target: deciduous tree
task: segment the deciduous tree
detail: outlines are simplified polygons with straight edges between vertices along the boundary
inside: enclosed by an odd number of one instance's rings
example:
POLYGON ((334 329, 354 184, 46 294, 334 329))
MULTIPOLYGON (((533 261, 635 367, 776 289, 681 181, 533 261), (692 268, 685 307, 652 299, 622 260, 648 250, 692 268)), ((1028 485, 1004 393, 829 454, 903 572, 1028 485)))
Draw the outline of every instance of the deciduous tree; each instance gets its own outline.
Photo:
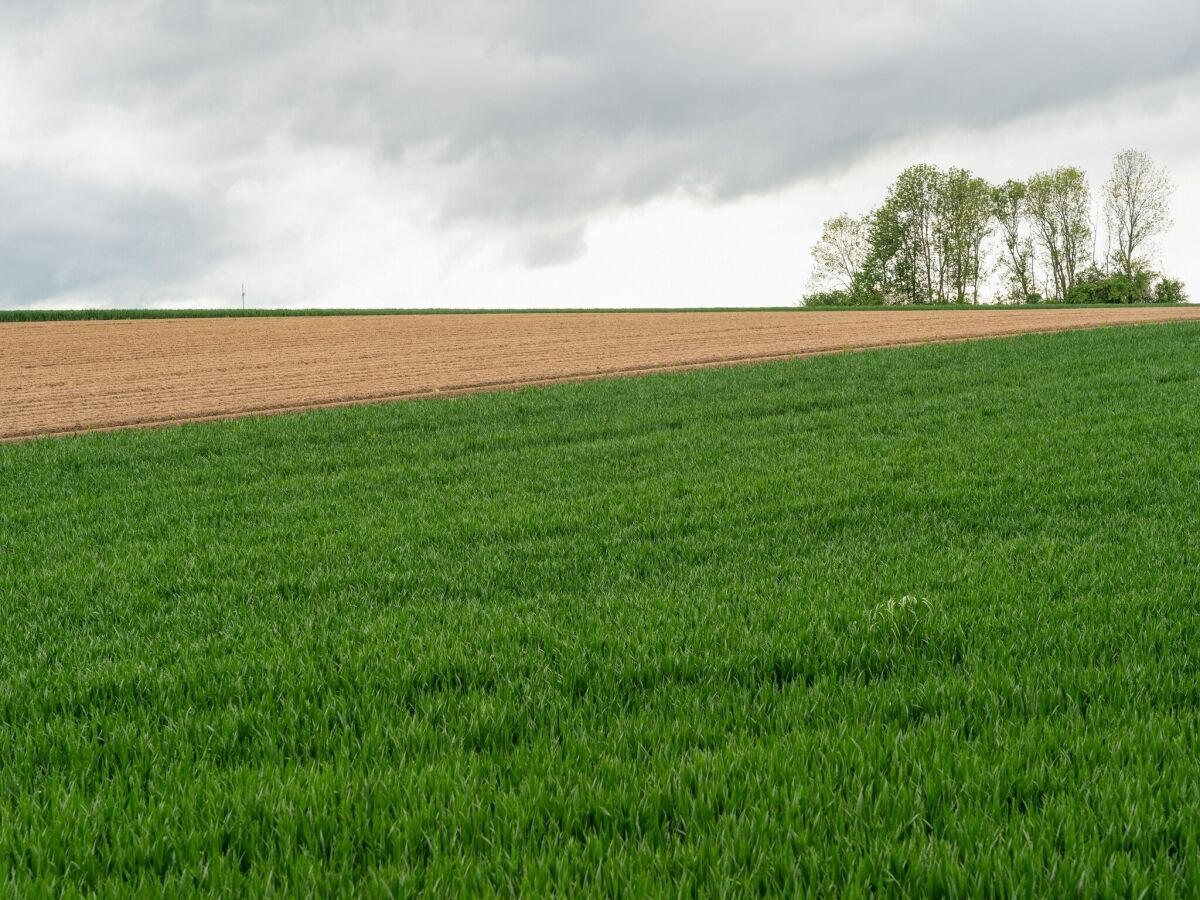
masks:
POLYGON ((997 224, 1000 241, 1003 251, 1001 255, 1001 267, 1005 274, 1011 298, 1023 303, 1028 301, 1035 291, 1035 281, 1033 241, 1029 231, 1026 209, 1027 188, 1024 181, 1009 180, 992 188, 992 213, 997 224))
POLYGON ((1172 185, 1169 175, 1144 152, 1128 148, 1115 155, 1110 176, 1103 189, 1104 213, 1110 241, 1114 244, 1112 260, 1122 274, 1132 276, 1137 272, 1149 269, 1151 261, 1145 256, 1153 240, 1170 225, 1170 201, 1172 185))
POLYGON ((1085 173, 1074 167, 1062 167, 1033 176, 1028 182, 1026 199, 1028 213, 1050 274, 1054 297, 1064 300, 1092 260, 1093 229, 1090 214, 1091 196, 1085 173))
POLYGON ((985 257, 985 243, 992 230, 991 190, 987 182, 964 169, 952 168, 941 177, 938 192, 939 199, 937 220, 938 254, 942 275, 939 279, 937 299, 941 302, 978 303, 980 282, 988 267, 985 257))
POLYGON ((863 267, 868 247, 868 224, 866 218, 858 218, 844 213, 825 221, 820 239, 812 248, 813 268, 809 288, 818 292, 833 289, 850 293, 853 289, 856 277, 863 267))

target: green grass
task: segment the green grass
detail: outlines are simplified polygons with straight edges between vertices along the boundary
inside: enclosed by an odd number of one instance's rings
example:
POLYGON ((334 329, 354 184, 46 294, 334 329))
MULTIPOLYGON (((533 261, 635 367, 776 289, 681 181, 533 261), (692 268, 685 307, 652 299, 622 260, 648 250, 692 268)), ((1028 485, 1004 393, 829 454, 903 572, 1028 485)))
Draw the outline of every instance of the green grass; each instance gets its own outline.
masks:
POLYGON ((363 894, 882 895, 1191 895, 1200 872, 1200 325, 1180 323, 871 352, 729 369, 0 446, 0 889, 22 896, 103 893, 363 894))
MULTIPOLYGON (((84 309, 66 310, 0 309, 0 324, 8 322, 34 322, 76 320, 172 319, 179 318, 241 318, 295 316, 476 314, 503 313, 602 313, 709 312, 771 312, 874 311, 928 309, 985 310, 999 307, 952 304, 953 305, 814 307, 726 307, 597 309, 577 308, 549 309, 425 309, 405 308, 383 309, 360 308, 262 309, 84 309)), ((1044 303, 1018 307, 1024 309, 1111 308, 1114 304, 1078 304, 1044 303)), ((1159 307, 1184 304, 1131 304, 1135 306, 1159 307)))

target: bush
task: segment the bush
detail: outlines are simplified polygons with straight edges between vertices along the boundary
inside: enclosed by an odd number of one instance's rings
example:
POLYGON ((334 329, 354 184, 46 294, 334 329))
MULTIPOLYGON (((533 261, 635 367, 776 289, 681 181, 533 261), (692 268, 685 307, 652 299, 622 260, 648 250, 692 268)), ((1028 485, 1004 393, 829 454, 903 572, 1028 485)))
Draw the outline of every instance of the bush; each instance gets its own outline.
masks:
POLYGON ((1188 297, 1182 282, 1174 279, 1162 278, 1154 288, 1154 302, 1158 303, 1177 304, 1188 302, 1188 297))
POLYGON ((841 289, 814 292, 807 295, 801 300, 801 305, 807 307, 825 307, 870 306, 884 305, 884 298, 876 293, 859 290, 848 291, 841 289))
POLYGON ((801 305, 807 307, 844 306, 854 305, 851 300, 849 292, 842 290, 829 290, 810 293, 801 300, 801 305))
POLYGON ((1040 292, 1032 291, 1027 294, 1023 294, 1018 290, 1014 290, 999 299, 998 304, 1006 306, 1011 306, 1034 305, 1044 303, 1047 301, 1040 292))
POLYGON ((1093 269, 1085 273, 1066 295, 1065 302, 1076 304, 1125 304, 1155 302, 1155 296, 1151 288, 1153 274, 1146 272, 1135 272, 1132 276, 1121 273, 1105 275, 1097 270, 1093 269))

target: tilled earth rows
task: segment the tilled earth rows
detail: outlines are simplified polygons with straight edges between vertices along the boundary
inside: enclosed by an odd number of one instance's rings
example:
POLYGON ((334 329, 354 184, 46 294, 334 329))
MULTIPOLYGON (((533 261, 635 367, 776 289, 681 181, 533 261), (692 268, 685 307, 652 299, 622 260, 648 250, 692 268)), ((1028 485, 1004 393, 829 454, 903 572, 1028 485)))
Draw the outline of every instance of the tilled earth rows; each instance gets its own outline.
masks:
POLYGON ((1200 319, 1200 307, 964 311, 488 314, 185 319, 0 324, 0 440, 241 416, 332 405, 433 396, 606 376, 692 368, 864 348, 1111 325, 1200 319))

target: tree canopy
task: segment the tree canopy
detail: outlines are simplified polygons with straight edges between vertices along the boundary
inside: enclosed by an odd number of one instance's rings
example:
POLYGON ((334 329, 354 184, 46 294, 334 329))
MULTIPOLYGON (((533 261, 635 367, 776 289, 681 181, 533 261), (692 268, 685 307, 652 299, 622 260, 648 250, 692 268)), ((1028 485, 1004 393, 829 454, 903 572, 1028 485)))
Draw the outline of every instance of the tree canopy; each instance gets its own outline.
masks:
POLYGON ((814 246, 808 305, 973 304, 984 302, 1033 303, 1046 299, 1061 302, 1180 302, 1187 296, 1179 282, 1161 278, 1153 268, 1153 244, 1170 224, 1171 183, 1168 174, 1141 151, 1125 150, 1114 156, 1112 171, 1101 192, 1101 210, 1108 250, 1097 259, 1098 221, 1086 172, 1070 165, 994 185, 963 168, 918 164, 901 171, 879 207, 860 217, 844 213, 825 221, 820 240, 814 246))

